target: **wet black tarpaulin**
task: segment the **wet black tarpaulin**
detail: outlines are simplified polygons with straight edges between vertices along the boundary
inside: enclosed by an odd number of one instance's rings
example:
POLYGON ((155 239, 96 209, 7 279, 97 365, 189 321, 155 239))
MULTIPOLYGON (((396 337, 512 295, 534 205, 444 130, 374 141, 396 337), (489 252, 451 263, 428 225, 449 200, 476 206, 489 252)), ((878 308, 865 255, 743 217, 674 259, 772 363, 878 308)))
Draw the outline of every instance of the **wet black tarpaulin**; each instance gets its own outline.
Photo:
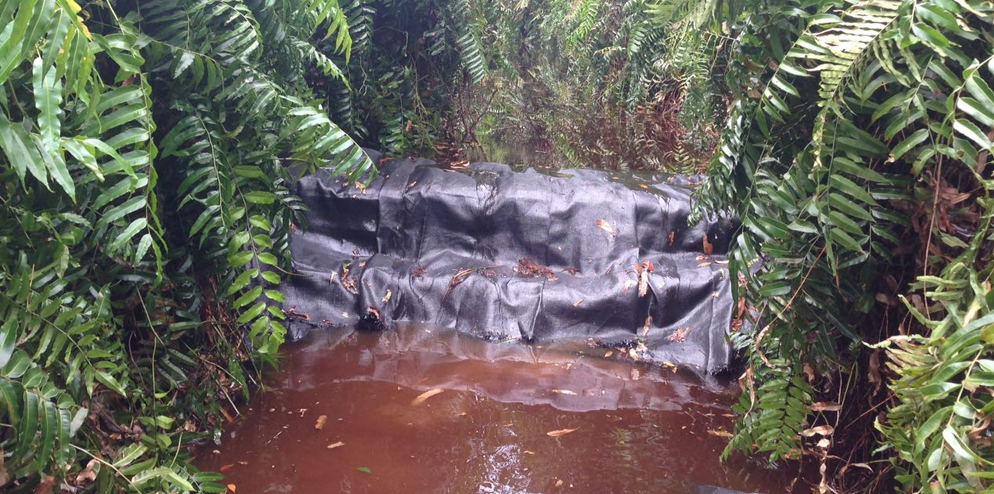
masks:
POLYGON ((590 339, 591 343, 618 348, 641 359, 687 365, 714 373, 728 367, 731 352, 727 340, 733 308, 725 256, 732 224, 711 222, 687 226, 693 184, 688 179, 663 175, 622 175, 590 170, 568 170, 552 173, 534 171, 516 172, 502 164, 478 163, 463 171, 444 170, 428 160, 397 160, 384 163, 380 174, 366 189, 323 170, 300 181, 296 190, 309 209, 307 229, 292 236, 291 249, 297 274, 285 288, 286 306, 292 308, 291 336, 298 337, 321 325, 356 324, 362 315, 378 315, 388 326, 391 321, 427 322, 492 340, 539 342, 571 338, 590 339), (640 280, 647 282, 645 295, 640 296, 640 280))

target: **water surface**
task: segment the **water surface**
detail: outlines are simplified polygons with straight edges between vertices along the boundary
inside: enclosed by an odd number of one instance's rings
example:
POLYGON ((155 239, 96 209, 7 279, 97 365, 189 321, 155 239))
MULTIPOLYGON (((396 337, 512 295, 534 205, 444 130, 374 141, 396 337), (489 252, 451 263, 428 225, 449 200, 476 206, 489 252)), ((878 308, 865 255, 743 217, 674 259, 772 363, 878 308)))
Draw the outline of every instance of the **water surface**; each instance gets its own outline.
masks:
POLYGON ((796 476, 796 467, 773 470, 739 457, 721 465, 718 460, 733 422, 729 409, 738 387, 665 367, 650 367, 630 360, 618 352, 582 342, 541 346, 489 342, 430 327, 411 325, 380 334, 336 330, 318 333, 305 342, 286 345, 284 365, 268 386, 225 431, 222 447, 213 453, 207 447, 198 462, 203 469, 222 470, 240 494, 259 493, 686 493, 713 492, 702 486, 716 486, 748 492, 782 493, 796 476))

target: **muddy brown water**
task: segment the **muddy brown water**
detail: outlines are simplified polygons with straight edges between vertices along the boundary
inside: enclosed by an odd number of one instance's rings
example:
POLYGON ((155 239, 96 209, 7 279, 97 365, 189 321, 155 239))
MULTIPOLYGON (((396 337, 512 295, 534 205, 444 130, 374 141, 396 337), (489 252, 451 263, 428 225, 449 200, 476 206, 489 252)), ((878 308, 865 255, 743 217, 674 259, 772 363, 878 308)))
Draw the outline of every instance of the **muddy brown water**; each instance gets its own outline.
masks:
POLYGON ((592 348, 583 342, 541 346, 488 342, 425 326, 402 326, 378 335, 339 330, 315 334, 306 341, 285 345, 283 367, 224 433, 221 446, 200 451, 198 467, 224 472, 227 484, 235 484, 238 493, 712 493, 714 487, 761 493, 782 493, 797 475, 797 466, 774 469, 740 457, 718 462, 733 423, 729 408, 738 392, 733 383, 723 383, 688 372, 632 362, 605 348, 592 348))

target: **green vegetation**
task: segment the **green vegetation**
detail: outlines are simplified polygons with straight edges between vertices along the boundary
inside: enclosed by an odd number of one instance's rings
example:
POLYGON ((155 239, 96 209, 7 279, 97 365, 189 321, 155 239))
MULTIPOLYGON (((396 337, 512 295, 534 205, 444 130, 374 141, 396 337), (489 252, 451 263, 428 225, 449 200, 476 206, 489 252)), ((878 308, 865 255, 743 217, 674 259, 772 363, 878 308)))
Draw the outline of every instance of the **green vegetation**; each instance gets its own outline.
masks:
POLYGON ((185 445, 200 438, 219 438, 226 405, 247 391, 253 362, 271 362, 284 334, 277 287, 288 264, 286 248, 290 231, 299 221, 299 207, 288 191, 292 165, 302 170, 331 164, 360 173, 372 164, 316 103, 303 78, 306 67, 316 66, 330 77, 341 77, 337 66, 313 47, 311 38, 331 39, 347 54, 350 34, 336 2, 158 0, 153 2, 77 3, 72 0, 3 0, 0 4, 0 146, 0 402, 1 487, 9 492, 29 492, 65 482, 101 492, 136 489, 144 491, 183 490, 223 491, 216 474, 199 474, 187 464, 185 445))
POLYGON ((478 158, 556 165, 696 171, 707 167, 709 179, 697 195, 696 215, 734 214, 743 220, 729 259, 741 316, 756 328, 731 335, 746 359, 738 426, 728 450, 767 455, 773 461, 807 455, 825 465, 823 485, 845 493, 892 489, 894 481, 906 492, 980 492, 994 488, 994 344, 992 148, 994 137, 994 7, 982 0, 767 1, 661 0, 174 0, 141 1, 0 0, 0 488, 22 493, 59 482, 88 491, 222 491, 219 474, 199 473, 189 464, 188 444, 219 439, 220 429, 284 340, 278 287, 289 266, 287 243, 292 229, 305 226, 289 186, 298 174, 327 164, 358 178, 373 168, 355 142, 399 154, 439 153, 448 161, 478 158))

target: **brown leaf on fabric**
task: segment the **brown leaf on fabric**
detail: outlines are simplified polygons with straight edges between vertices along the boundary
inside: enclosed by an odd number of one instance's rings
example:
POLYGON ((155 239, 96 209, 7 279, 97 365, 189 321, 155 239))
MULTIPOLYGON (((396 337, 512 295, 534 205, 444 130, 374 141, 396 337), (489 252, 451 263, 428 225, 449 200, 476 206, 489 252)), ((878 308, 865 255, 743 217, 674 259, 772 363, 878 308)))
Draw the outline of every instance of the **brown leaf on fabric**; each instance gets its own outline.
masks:
POLYGON ((613 227, 606 221, 602 219, 598 219, 596 223, 597 227, 603 230, 613 237, 617 235, 613 227))
POLYGON ((573 306, 576 307, 577 307, 582 304, 583 300, 579 299, 573 302, 573 306))
POLYGON ((443 392, 445 390, 436 388, 425 392, 419 395, 411 402, 411 406, 415 406, 419 405, 423 403, 428 399, 438 394, 443 392))
POLYGON ((647 337, 652 324, 652 316, 650 315, 646 317, 642 330, 642 338, 647 337))
POLYGON ((671 248, 674 244, 675 238, 675 231, 671 231, 669 234, 669 245, 671 248))
POLYGON ((578 428, 571 429, 563 429, 546 432, 547 436, 552 437, 558 437, 574 432, 578 430, 578 428))
POLYGON ((470 274, 474 272, 474 269, 469 268, 459 269, 450 281, 450 282, 442 298, 444 300, 452 289, 464 281, 470 274))
POLYGON ((558 278, 552 270, 545 266, 541 265, 526 257, 518 260, 518 264, 513 268, 516 273, 525 278, 531 278, 543 276, 549 281, 553 282, 558 280, 558 278))
POLYGON ((685 342, 686 338, 689 333, 690 329, 689 327, 678 327, 674 332, 669 335, 668 340, 675 342, 685 342))
POLYGON ((327 415, 320 415, 317 419, 315 425, 315 429, 320 430, 324 427, 327 420, 327 415))
POLYGON ((345 445, 345 443, 340 441, 338 441, 338 442, 330 444, 327 447, 327 449, 334 449, 345 445))
POLYGON ((706 234, 703 238, 703 250, 705 254, 709 256, 713 254, 713 246, 709 240, 708 236, 706 234))
POLYGON ((388 303, 392 296, 392 292, 391 289, 387 289, 386 293, 382 300, 382 303, 388 303))
POLYGON ((649 273, 654 272, 655 268, 654 264, 650 261, 647 260, 635 265, 635 271, 638 277, 639 295, 641 298, 647 294, 649 286, 649 273))

